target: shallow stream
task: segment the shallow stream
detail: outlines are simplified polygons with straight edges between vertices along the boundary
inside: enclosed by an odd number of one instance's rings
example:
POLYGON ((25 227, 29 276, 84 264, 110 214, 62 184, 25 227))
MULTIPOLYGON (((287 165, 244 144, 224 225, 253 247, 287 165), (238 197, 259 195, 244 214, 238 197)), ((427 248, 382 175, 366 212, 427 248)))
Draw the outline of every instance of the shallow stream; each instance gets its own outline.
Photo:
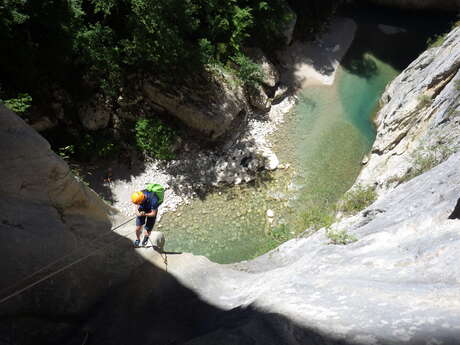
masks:
POLYGON ((375 137, 375 131, 371 122, 384 88, 423 48, 422 40, 426 40, 427 34, 421 38, 417 27, 425 23, 421 20, 417 25, 409 23, 407 27, 385 32, 364 14, 365 20, 360 19, 359 12, 354 19, 358 22, 358 29, 354 42, 339 68, 334 86, 310 86, 299 93, 299 102, 294 111, 286 116, 286 122, 272 137, 273 148, 283 165, 289 164, 289 168, 268 173, 249 185, 234 187, 207 195, 205 199, 192 201, 190 205, 181 206, 176 212, 164 215, 161 221, 161 230, 166 233, 166 251, 183 251, 206 256, 213 261, 221 263, 230 263, 252 258, 272 249, 281 242, 305 230, 304 215, 311 206, 334 204, 352 184, 359 173, 363 156, 369 151, 375 137), (390 54, 384 51, 392 48, 396 49, 390 54), (273 217, 267 217, 267 212, 273 212, 273 217))

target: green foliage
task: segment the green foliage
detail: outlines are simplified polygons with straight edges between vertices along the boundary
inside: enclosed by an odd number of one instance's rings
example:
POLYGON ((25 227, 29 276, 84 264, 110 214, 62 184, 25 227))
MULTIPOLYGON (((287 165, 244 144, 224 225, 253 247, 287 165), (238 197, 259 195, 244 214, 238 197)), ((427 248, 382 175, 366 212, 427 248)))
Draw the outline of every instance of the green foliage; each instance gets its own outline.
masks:
POLYGON ((175 131, 156 118, 141 118, 136 122, 135 129, 135 133, 136 143, 139 149, 155 158, 168 160, 174 158, 174 154, 171 150, 177 135, 175 131))
POLYGON ((58 149, 58 155, 63 159, 67 161, 71 159, 71 158, 75 153, 75 149, 74 145, 68 145, 58 149))
POLYGON ((342 245, 344 245, 357 241, 357 239, 355 236, 351 235, 345 230, 341 230, 328 228, 327 230, 326 228, 326 235, 330 241, 329 244, 342 245))
POLYGON ((427 48, 433 48, 441 46, 444 42, 445 40, 446 34, 440 34, 432 37, 428 38, 427 43, 427 48))
POLYGON ((270 237, 277 242, 280 243, 284 242, 292 238, 292 234, 290 233, 289 228, 287 224, 279 224, 279 225, 271 229, 269 233, 270 237))
POLYGON ((69 146, 62 147, 57 150, 58 155, 64 160, 66 161, 69 167, 72 174, 77 180, 81 182, 87 186, 89 186, 89 183, 85 180, 84 175, 85 175, 79 165, 71 162, 75 154, 75 149, 74 145, 67 145, 69 146))
POLYGON ((31 106, 32 98, 29 94, 25 93, 20 93, 18 97, 6 100, 3 101, 4 105, 12 111, 17 113, 20 114, 24 113, 31 106))
POLYGON ((101 87, 107 94, 115 95, 114 91, 116 87, 121 86, 121 82, 120 49, 116 43, 115 33, 108 27, 98 23, 91 24, 77 32, 74 41, 74 49, 78 54, 76 61, 83 65, 88 64, 87 70, 88 78, 99 81, 101 87))
POLYGON ((452 24, 451 29, 447 32, 442 34, 436 35, 432 37, 428 38, 427 43, 427 49, 441 46, 444 43, 447 36, 449 32, 455 28, 460 26, 460 21, 457 21, 452 24))
POLYGON ((110 158, 114 156, 119 152, 120 148, 118 144, 110 133, 103 131, 96 132, 88 132, 81 136, 79 141, 76 147, 76 152, 79 158, 84 160, 92 158, 98 158, 103 159, 110 158))
MULTIPOLYGON (((4 83, 18 90, 30 88, 32 97, 47 95, 52 91, 44 85, 61 87, 80 97, 82 84, 93 89, 100 89, 113 96, 123 83, 124 76, 133 72, 150 72, 163 79, 181 79, 191 72, 195 72, 204 65, 217 62, 224 65, 235 58, 242 64, 242 76, 250 81, 254 72, 248 61, 242 61, 242 47, 256 42, 258 46, 267 47, 279 46, 286 23, 293 18, 286 0, 261 1, 257 0, 212 0, 208 1, 192 0, 94 0, 42 1, 8 0, 0 8, 0 40, 4 53, 0 55, 0 66, 4 83)), ((333 3, 324 5, 328 1, 308 0, 304 12, 318 14, 318 7, 331 10, 333 3)))
POLYGON ((333 224, 335 218, 333 208, 323 204, 315 203, 311 202, 301 214, 301 219, 302 229, 308 229, 311 233, 324 227, 328 227, 333 224))
POLYGON ((460 91, 460 80, 456 80, 458 81, 455 81, 455 86, 457 91, 460 91))
POLYGON ((84 161, 113 158, 120 150, 120 145, 110 132, 106 130, 101 130, 94 132, 85 132, 77 137, 72 137, 68 135, 63 135, 67 140, 61 142, 56 151, 62 159, 76 161, 84 161))
POLYGON ((350 191, 345 194, 343 199, 338 203, 340 210, 347 214, 355 214, 362 210, 373 203, 377 199, 377 194, 372 186, 366 186, 358 185, 350 191))
POLYGON ((238 54, 232 59, 238 66, 238 75, 242 82, 246 85, 250 87, 255 87, 260 84, 264 76, 260 66, 254 62, 249 58, 242 54, 238 54))

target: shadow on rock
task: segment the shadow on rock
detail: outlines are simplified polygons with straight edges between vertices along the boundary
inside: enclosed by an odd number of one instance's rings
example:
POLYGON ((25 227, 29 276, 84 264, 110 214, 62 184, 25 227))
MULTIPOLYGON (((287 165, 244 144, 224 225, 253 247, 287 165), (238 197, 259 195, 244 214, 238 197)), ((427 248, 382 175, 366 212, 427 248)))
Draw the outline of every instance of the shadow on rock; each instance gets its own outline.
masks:
POLYGON ((98 193, 100 197, 112 204, 116 201, 113 193, 111 184, 115 181, 119 180, 124 181, 130 181, 133 176, 138 176, 145 171, 146 165, 139 153, 134 150, 130 150, 122 153, 117 159, 109 160, 102 160, 97 163, 82 165, 81 168, 84 172, 82 177, 86 183, 88 183, 91 188, 98 193))
POLYGON ((369 53, 397 70, 403 70, 420 54, 427 48, 427 41, 432 37, 448 30, 450 21, 456 17, 445 13, 427 12, 418 12, 402 11, 398 9, 377 7, 378 6, 360 4, 359 6, 346 6, 338 14, 352 18, 358 25, 353 43, 341 63, 343 67, 352 73, 365 78, 369 78, 375 75, 376 71, 368 57, 369 53))

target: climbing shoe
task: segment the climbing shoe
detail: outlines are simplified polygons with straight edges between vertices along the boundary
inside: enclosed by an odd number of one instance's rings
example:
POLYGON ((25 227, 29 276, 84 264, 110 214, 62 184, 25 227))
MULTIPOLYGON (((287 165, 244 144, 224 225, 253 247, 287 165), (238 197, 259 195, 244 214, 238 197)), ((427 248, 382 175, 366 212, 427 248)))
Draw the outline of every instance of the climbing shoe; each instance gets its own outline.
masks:
POLYGON ((145 246, 147 245, 149 238, 148 236, 145 236, 142 242, 142 246, 146 247, 145 246))
POLYGON ((138 238, 137 240, 135 240, 133 244, 134 244, 134 247, 139 247, 140 241, 138 238))

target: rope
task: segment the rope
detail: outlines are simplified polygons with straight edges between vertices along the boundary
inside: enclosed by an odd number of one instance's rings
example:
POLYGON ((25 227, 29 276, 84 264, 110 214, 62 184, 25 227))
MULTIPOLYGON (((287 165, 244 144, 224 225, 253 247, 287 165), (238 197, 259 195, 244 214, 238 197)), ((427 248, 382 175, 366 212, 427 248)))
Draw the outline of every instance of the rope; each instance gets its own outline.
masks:
POLYGON ((165 253, 163 248, 160 248, 154 245, 152 241, 149 236, 149 242, 151 243, 152 249, 156 252, 158 252, 163 260, 163 261, 165 265, 165 271, 168 272, 168 265, 167 254, 165 253), (155 250, 155 248, 156 247, 160 250, 155 250), (163 256, 164 253, 164 258, 163 256))
MULTIPOLYGON (((82 261, 93 255, 97 252, 111 245, 124 238, 125 237, 119 237, 114 241, 102 247, 91 252, 85 256, 49 274, 19 290, 5 297, 0 300, 0 304, 1 304, 27 290, 31 288, 45 280, 82 261)), ((80 246, 79 248, 74 249, 71 253, 64 256, 54 261, 31 274, 23 278, 15 283, 4 289, 2 289, 1 293, 7 290, 9 290, 15 287, 24 281, 43 271, 52 266, 56 263, 68 257, 73 254, 84 246, 80 246)), ((108 232, 95 238, 98 239, 109 234, 113 234, 115 230, 126 224, 134 219, 136 217, 133 217, 113 228, 108 232)))

